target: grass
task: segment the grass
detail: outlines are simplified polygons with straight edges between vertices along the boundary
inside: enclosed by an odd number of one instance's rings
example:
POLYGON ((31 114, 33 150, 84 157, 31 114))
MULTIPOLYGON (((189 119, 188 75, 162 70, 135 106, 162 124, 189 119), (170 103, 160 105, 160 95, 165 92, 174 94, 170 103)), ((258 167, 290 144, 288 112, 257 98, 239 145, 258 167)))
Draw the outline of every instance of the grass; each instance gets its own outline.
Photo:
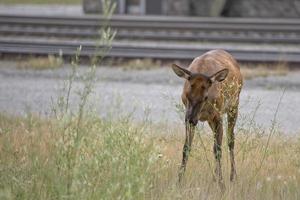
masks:
POLYGON ((0 114, 0 199, 297 199, 300 195, 299 187, 300 183, 300 142, 299 137, 289 137, 278 134, 273 135, 267 147, 268 134, 261 131, 238 129, 235 152, 236 156, 238 178, 235 183, 229 183, 229 176, 230 167, 229 156, 225 142, 223 146, 223 169, 226 188, 225 193, 221 193, 217 185, 212 179, 214 162, 212 150, 212 133, 201 133, 196 135, 184 182, 180 187, 177 183, 177 173, 181 159, 183 140, 183 127, 143 123, 139 124, 133 122, 127 117, 121 117, 117 119, 100 118, 91 114, 85 116, 78 134, 77 120, 73 120, 65 126, 62 120, 51 119, 41 119, 35 116, 17 117, 0 114))
POLYGON ((61 57, 57 57, 50 55, 47 57, 32 57, 22 61, 19 61, 17 64, 17 68, 22 69, 28 69, 41 70, 52 69, 56 69, 62 67, 64 63, 62 58, 61 57))
POLYGON ((289 70, 288 66, 284 63, 279 63, 271 65, 269 64, 260 64, 256 65, 252 64, 247 64, 241 65, 241 71, 245 79, 251 79, 259 77, 278 76, 284 76, 288 74, 289 70))
MULTIPOLYGON (((289 66, 285 63, 276 63, 274 64, 241 64, 241 71, 243 75, 244 79, 252 79, 260 77, 277 76, 283 76, 287 75, 289 71, 289 66)), ((117 63, 118 66, 122 66, 124 70, 147 70, 156 69, 160 67, 168 66, 172 65, 170 63, 164 64, 160 61, 159 60, 155 61, 151 59, 130 59, 130 60, 117 63)), ((186 64, 182 64, 183 67, 186 64)))
MULTIPOLYGON (((284 76, 288 74, 289 70, 288 66, 283 63, 278 63, 273 65, 265 64, 241 64, 241 71, 243 75, 244 79, 253 79, 258 77, 279 76, 284 76)), ((31 57, 26 60, 20 61, 17 65, 18 68, 23 69, 34 69, 38 70, 49 69, 55 69, 63 66, 63 59, 52 55, 47 56, 49 57, 31 57)), ((130 59, 130 60, 117 63, 118 66, 122 66, 123 70, 147 70, 156 69, 164 65, 159 61, 155 61, 151 59, 130 59)))
POLYGON ((82 0, 0 0, 0 4, 81 4, 82 0))
POLYGON ((147 59, 131 59, 121 64, 122 65, 124 70, 149 70, 159 68, 157 67, 161 66, 161 62, 157 61, 152 60, 154 59, 149 59, 145 58, 147 59))

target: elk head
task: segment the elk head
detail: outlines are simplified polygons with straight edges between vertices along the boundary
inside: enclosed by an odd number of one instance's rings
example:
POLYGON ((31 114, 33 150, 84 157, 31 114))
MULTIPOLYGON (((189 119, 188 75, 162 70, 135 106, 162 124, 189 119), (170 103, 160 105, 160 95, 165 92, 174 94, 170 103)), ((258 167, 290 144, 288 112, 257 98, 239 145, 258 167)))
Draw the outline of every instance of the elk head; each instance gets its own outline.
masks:
POLYGON ((218 82, 222 82, 227 77, 228 73, 228 69, 223 69, 210 76, 205 75, 200 73, 194 73, 173 63, 172 68, 176 75, 182 78, 186 79, 186 83, 185 83, 183 91, 182 100, 186 108, 185 121, 190 124, 195 126, 198 122, 198 114, 202 111, 203 105, 207 102, 209 94, 209 89, 214 83, 218 82))

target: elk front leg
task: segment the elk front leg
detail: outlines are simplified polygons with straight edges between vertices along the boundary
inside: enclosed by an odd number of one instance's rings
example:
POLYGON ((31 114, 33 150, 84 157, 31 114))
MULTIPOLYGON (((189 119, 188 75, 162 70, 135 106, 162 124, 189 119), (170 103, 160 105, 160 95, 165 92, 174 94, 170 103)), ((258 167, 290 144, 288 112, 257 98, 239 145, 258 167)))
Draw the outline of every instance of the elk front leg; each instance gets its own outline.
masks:
POLYGON ((195 126, 187 122, 186 125, 186 135, 185 142, 183 148, 183 154, 181 166, 179 172, 179 182, 181 182, 183 176, 186 169, 186 166, 191 149, 191 147, 194 135, 195 127, 195 126))
POLYGON ((232 181, 235 179, 236 175, 236 171, 234 155, 234 149, 235 141, 234 128, 236 123, 238 112, 238 107, 231 109, 229 113, 228 111, 227 117, 228 115, 228 125, 227 136, 228 146, 230 153, 231 170, 230 177, 230 181, 232 181))
POLYGON ((211 121, 209 121, 209 124, 211 128, 214 133, 214 142, 213 151, 215 156, 216 164, 215 171, 215 175, 217 178, 219 183, 222 188, 224 187, 223 185, 222 178, 223 180, 222 174, 221 163, 222 151, 221 147, 222 145, 223 129, 222 122, 222 118, 220 117, 216 117, 211 121))

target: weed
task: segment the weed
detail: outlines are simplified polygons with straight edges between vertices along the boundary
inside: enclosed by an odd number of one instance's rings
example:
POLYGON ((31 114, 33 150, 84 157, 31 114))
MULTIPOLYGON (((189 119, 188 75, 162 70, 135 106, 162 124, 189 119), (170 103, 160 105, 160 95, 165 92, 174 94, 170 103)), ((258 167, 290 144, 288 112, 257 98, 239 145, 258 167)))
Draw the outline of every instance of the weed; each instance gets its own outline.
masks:
POLYGON ((278 63, 271 66, 266 64, 258 65, 241 65, 241 72, 245 80, 246 79, 251 79, 259 77, 278 76, 286 76, 289 71, 288 66, 284 63, 278 63))
POLYGON ((155 62, 154 60, 150 59, 133 59, 126 62, 122 65, 124 65, 123 69, 126 70, 148 70, 157 68, 162 64, 159 61, 155 62))
POLYGON ((55 69, 59 68, 63 66, 63 59, 60 57, 56 57, 52 55, 48 55, 47 57, 39 57, 35 58, 33 57, 28 59, 24 61, 21 61, 17 63, 17 68, 22 69, 27 69, 40 70, 55 69))

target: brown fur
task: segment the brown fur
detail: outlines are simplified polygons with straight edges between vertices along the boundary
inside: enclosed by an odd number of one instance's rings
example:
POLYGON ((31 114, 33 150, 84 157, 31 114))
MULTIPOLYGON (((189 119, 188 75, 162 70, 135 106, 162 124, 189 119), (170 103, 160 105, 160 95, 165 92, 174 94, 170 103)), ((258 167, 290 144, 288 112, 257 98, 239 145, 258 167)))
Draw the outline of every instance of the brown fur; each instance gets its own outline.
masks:
POLYGON ((220 161, 222 152, 221 148, 223 133, 223 123, 222 116, 226 113, 228 117, 228 125, 227 136, 231 162, 231 172, 230 179, 233 180, 236 175, 234 156, 234 128, 238 113, 239 96, 243 83, 243 81, 239 66, 237 62, 230 54, 223 50, 212 50, 194 59, 187 69, 182 68, 176 65, 173 65, 173 69, 177 75, 187 79, 184 84, 184 88, 182 94, 182 100, 186 108, 186 138, 183 150, 183 156, 182 163, 179 175, 180 181, 185 170, 189 152, 190 152, 194 133, 194 127, 198 121, 207 121, 214 133, 215 140, 213 149, 214 151, 216 162, 216 167, 215 172, 220 184, 223 185, 222 178, 221 162, 220 161))

